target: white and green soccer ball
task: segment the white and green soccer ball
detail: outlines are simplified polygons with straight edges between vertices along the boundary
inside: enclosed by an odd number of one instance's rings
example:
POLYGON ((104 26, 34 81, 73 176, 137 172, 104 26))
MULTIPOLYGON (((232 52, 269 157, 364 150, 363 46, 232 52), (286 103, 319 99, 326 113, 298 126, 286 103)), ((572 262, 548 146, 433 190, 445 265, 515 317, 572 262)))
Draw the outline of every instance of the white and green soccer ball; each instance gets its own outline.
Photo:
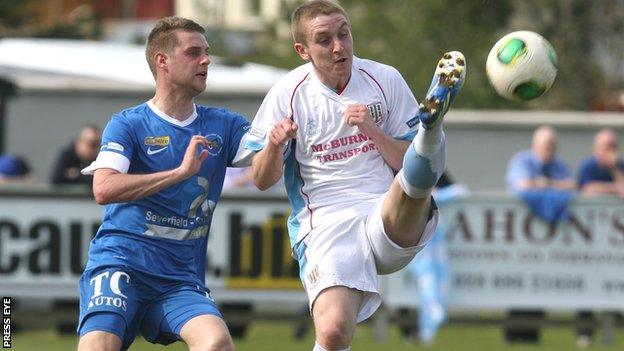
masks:
POLYGON ((557 72, 557 55, 551 44, 539 34, 529 31, 518 31, 507 34, 497 41, 489 53, 486 63, 486 72, 490 82, 499 95, 510 100, 521 101, 526 101, 534 99, 542 95, 553 85, 557 72))

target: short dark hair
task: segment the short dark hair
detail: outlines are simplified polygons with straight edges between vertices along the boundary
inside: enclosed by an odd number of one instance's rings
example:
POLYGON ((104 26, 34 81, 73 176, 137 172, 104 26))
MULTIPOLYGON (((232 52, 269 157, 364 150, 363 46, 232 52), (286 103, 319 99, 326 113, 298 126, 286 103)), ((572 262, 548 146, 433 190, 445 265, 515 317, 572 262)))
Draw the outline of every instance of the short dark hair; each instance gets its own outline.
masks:
POLYGON ((303 22, 314 18, 320 15, 342 14, 349 22, 349 18, 345 10, 336 2, 328 0, 314 0, 305 3, 296 8, 293 12, 291 19, 291 30, 295 43, 305 43, 306 39, 306 34, 305 29, 303 26, 303 22))
POLYGON ((146 46, 146 58, 150 69, 153 75, 156 76, 156 70, 154 60, 154 55, 160 51, 167 53, 171 53, 180 44, 174 31, 180 30, 205 34, 205 29, 200 25, 189 19, 178 17, 166 17, 159 20, 149 34, 146 46))

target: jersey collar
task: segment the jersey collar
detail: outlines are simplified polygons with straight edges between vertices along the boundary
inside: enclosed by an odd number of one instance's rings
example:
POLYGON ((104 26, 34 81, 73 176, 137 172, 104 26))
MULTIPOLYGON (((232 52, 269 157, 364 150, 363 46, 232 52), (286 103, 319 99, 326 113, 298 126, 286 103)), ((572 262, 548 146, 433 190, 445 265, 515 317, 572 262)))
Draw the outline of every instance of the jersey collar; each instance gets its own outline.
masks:
POLYGON ((339 92, 332 88, 324 84, 319 78, 311 63, 310 62, 312 73, 312 80, 317 84, 321 86, 323 90, 327 93, 328 96, 333 98, 344 99, 345 92, 349 91, 354 84, 356 84, 354 81, 358 79, 356 63, 357 58, 354 54, 352 65, 351 75, 345 87, 339 92))
POLYGON ((148 100, 146 104, 155 114, 169 123, 183 127, 190 125, 198 116, 196 109, 196 105, 193 103, 193 113, 185 119, 181 121, 174 118, 168 115, 164 112, 159 109, 153 104, 152 100, 148 100))

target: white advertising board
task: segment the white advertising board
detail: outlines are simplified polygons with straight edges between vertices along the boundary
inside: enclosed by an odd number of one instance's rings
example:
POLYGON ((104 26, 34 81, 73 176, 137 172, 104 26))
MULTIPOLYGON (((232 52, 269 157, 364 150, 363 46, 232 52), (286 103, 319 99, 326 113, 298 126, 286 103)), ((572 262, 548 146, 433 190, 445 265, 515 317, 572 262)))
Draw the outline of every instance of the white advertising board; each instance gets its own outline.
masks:
MULTIPOLYGON (((504 309, 512 307, 524 308, 575 309, 580 308, 603 309, 624 309, 624 207, 620 199, 602 198, 578 198, 571 204, 569 220, 552 225, 538 219, 518 200, 509 196, 482 196, 474 195, 440 208, 448 252, 449 264, 451 272, 449 300, 450 308, 473 309, 504 309)), ((385 301, 390 305, 416 306, 418 298, 417 282, 407 269, 384 278, 385 301)))
MULTIPOLYGON (((451 273, 450 307, 460 309, 498 309, 532 307, 551 309, 624 309, 624 207, 619 199, 596 198, 575 200, 571 208, 571 221, 551 226, 535 218, 518 200, 506 195, 474 195, 441 208, 451 273)), ((31 194, 27 196, 0 193, 0 292, 3 296, 47 298, 77 298, 76 282, 85 264, 89 240, 100 224, 103 208, 87 197, 68 197, 31 194)), ((225 195, 214 212, 207 256, 207 283, 218 299, 297 302, 306 301, 298 277, 298 267, 290 255, 285 219, 289 212, 289 205, 284 196, 239 193, 225 195)), ((415 278, 406 269, 381 279, 384 301, 389 307, 417 306, 418 296, 415 278)))

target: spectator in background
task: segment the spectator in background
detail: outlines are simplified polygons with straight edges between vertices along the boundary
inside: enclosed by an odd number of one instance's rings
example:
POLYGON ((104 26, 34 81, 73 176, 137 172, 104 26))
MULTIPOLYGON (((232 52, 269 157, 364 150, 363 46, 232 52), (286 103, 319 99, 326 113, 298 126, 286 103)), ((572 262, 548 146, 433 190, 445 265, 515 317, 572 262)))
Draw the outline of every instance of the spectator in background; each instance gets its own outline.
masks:
POLYGON ((535 130, 532 140, 532 149, 521 151, 512 157, 509 163, 507 175, 507 185, 509 190, 518 195, 523 202, 529 207, 534 215, 547 222, 552 223, 568 218, 567 206, 573 198, 576 186, 571 171, 562 158, 556 155, 556 149, 557 139, 555 130, 549 126, 540 126, 535 130))
POLYGON ((560 157, 556 153, 556 145, 557 139, 555 130, 549 126, 540 126, 533 134, 531 149, 520 151, 510 159, 507 175, 507 186, 509 190, 515 193, 527 190, 551 188, 566 190, 573 190, 576 186, 570 169, 560 157))
MULTIPOLYGON (((579 168, 578 185, 579 190, 584 194, 599 195, 612 194, 624 198, 624 163, 620 156, 618 149, 618 138, 616 133, 612 129, 604 128, 595 135, 593 147, 593 155, 588 157, 582 161, 579 168)), ((594 332, 594 328, 590 326, 582 326, 577 329, 577 345, 584 348, 590 345, 594 332)), ((590 325, 595 321, 591 311, 578 311, 577 316, 578 320, 590 325)))
POLYGON ((624 163, 620 156, 618 149, 618 138, 616 133, 612 129, 606 128, 599 131, 595 136, 593 148, 593 155, 583 160, 579 168, 578 186, 580 191, 584 194, 614 194, 624 198, 624 163))
POLYGON ((35 180, 31 175, 30 167, 27 161, 23 157, 15 156, 4 155, 0 157, 0 184, 19 183, 29 183, 35 180))
MULTIPOLYGON (((555 130, 549 126, 539 126, 533 134, 531 149, 520 151, 511 158, 508 167, 506 180, 508 190, 519 196, 535 216, 551 223, 567 218, 567 206, 574 196, 575 182, 570 169, 561 157, 556 154, 557 148, 557 138, 555 130)), ((518 326, 511 323, 504 330, 505 340, 512 341, 539 342, 540 337, 539 326, 530 326, 526 324, 518 326)), ((508 315, 510 320, 533 320, 538 325, 545 315, 544 310, 510 310, 508 315)))
POLYGON ((59 154, 53 167, 51 182, 56 185, 65 184, 82 184, 92 186, 93 177, 90 175, 85 175, 81 174, 80 170, 90 165, 96 158, 99 151, 101 140, 101 131, 96 125, 86 125, 81 130, 79 137, 73 141, 64 149, 59 154))

